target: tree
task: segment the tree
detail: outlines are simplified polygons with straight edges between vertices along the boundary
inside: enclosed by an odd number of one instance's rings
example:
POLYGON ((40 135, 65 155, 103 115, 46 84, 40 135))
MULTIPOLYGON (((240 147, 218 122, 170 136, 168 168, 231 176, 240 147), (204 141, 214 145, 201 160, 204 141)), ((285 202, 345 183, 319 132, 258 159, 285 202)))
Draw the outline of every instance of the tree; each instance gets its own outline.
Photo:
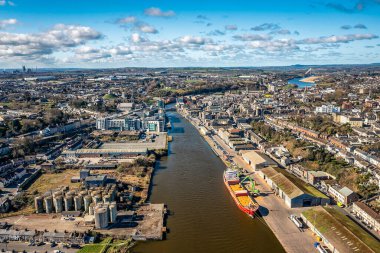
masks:
POLYGON ((18 133, 21 128, 21 125, 19 120, 17 119, 9 121, 7 125, 10 131, 15 134, 18 133))
POLYGON ((33 152, 34 152, 34 142, 32 138, 30 137, 25 137, 23 138, 19 138, 15 141, 13 150, 12 151, 12 156, 15 157, 15 158, 24 156, 33 152))
POLYGON ((21 119, 21 124, 22 126, 20 131, 22 132, 20 133, 27 133, 31 131, 35 131, 41 129, 42 127, 42 123, 38 120, 23 119, 22 121, 21 119))
POLYGON ((18 194, 17 194, 13 200, 12 201, 12 206, 17 210, 18 210, 30 204, 31 204, 32 201, 27 194, 28 193, 23 192, 18 194))
POLYGON ((44 116, 44 120, 47 125, 52 125, 66 123, 68 118, 68 115, 64 114, 61 110, 53 108, 54 109, 51 109, 47 110, 44 116))

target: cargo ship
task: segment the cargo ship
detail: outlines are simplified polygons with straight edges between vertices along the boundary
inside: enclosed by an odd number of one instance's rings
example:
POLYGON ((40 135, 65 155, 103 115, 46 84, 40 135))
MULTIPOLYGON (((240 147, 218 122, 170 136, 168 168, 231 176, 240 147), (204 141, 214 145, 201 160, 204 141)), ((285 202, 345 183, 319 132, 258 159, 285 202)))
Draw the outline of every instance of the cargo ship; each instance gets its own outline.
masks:
POLYGON ((241 211, 245 212, 247 214, 251 217, 253 218, 255 214, 259 207, 258 203, 252 199, 248 191, 242 187, 237 171, 233 170, 226 170, 224 173, 223 178, 224 176, 224 182, 232 197, 234 201, 241 211))

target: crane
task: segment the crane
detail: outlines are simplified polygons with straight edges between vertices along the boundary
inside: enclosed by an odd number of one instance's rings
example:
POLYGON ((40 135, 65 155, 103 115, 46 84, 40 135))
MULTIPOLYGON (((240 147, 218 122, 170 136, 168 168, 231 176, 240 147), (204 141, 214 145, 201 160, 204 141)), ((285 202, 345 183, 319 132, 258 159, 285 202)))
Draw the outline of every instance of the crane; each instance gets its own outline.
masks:
POLYGON ((310 68, 305 72, 305 76, 313 74, 312 73, 312 68, 310 68))
POLYGON ((261 193, 260 192, 259 190, 255 188, 255 182, 250 176, 251 175, 246 176, 241 182, 241 184, 247 180, 249 180, 251 185, 251 189, 250 190, 253 194, 257 195, 261 193))

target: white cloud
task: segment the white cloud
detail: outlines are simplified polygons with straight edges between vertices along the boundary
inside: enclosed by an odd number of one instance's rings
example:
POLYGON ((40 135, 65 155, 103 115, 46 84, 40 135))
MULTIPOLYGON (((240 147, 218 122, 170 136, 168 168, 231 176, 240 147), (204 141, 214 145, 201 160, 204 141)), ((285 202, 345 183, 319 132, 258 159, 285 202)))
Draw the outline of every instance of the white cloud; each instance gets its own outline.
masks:
POLYGON ((292 33, 288 30, 286 29, 282 29, 280 30, 276 30, 271 32, 271 34, 285 35, 289 35, 292 33))
POLYGON ((67 59, 64 60, 67 62, 79 62, 77 61, 86 62, 98 62, 111 61, 120 58, 130 57, 132 54, 131 48, 123 44, 119 44, 121 45, 114 46, 107 48, 95 48, 87 46, 82 46, 78 48, 74 51, 75 54, 67 59))
POLYGON ((155 7, 150 7, 152 8, 145 9, 144 14, 148 16, 161 17, 171 17, 176 15, 174 11, 171 10, 167 11, 163 11, 159 8, 155 7))
POLYGON ((211 39, 203 38, 204 37, 196 36, 187 35, 182 37, 181 37, 177 40, 181 43, 186 44, 200 45, 204 45, 205 43, 212 42, 212 40, 211 39))
POLYGON ((274 30, 281 29, 281 28, 278 24, 270 23, 264 23, 258 26, 252 27, 251 30, 255 31, 259 31, 274 30))
POLYGON ((372 34, 348 34, 350 35, 346 35, 336 36, 336 35, 324 37, 312 38, 308 38, 297 41, 298 44, 312 44, 333 43, 346 43, 355 41, 360 40, 370 40, 380 38, 376 35, 372 34))
POLYGON ((137 22, 137 18, 134 16, 127 16, 129 17, 122 18, 117 20, 116 23, 121 24, 132 24, 137 22))
POLYGON ((211 44, 209 45, 205 45, 204 48, 205 51, 213 51, 222 52, 228 50, 232 50, 234 47, 232 45, 228 45, 222 44, 221 45, 215 44, 211 44))
POLYGON ((64 51, 64 50, 86 44, 88 41, 101 39, 103 35, 89 27, 58 24, 51 29, 45 32, 37 34, 35 34, 5 33, 7 32, 0 33, 0 58, 19 57, 35 59, 41 57, 52 54, 57 51, 64 51))
POLYGON ((122 18, 115 21, 116 24, 118 24, 125 29, 130 29, 141 32, 146 33, 151 33, 155 34, 159 32, 158 31, 155 27, 137 19, 135 16, 127 16, 129 17, 122 18))
POLYGON ((123 44, 119 45, 110 49, 109 52, 114 55, 116 55, 123 56, 132 54, 131 48, 123 44))
POLYGON ((133 33, 130 38, 131 42, 136 43, 146 42, 149 40, 143 37, 139 34, 137 33, 133 33))
POLYGON ((280 40, 268 41, 253 41, 248 44, 249 47, 255 49, 262 49, 266 51, 281 51, 298 50, 299 48, 294 42, 294 40, 288 39, 278 39, 280 40))
POLYGON ((7 28, 8 26, 17 24, 19 22, 15 19, 7 19, 3 20, 0 20, 0 30, 7 28))
POLYGON ((152 26, 147 24, 140 24, 137 26, 135 27, 140 31, 144 33, 151 33, 155 34, 158 33, 158 30, 152 26))
POLYGON ((265 41, 270 40, 273 38, 269 35, 265 34, 244 34, 242 35, 236 35, 232 37, 236 40, 243 41, 265 41))

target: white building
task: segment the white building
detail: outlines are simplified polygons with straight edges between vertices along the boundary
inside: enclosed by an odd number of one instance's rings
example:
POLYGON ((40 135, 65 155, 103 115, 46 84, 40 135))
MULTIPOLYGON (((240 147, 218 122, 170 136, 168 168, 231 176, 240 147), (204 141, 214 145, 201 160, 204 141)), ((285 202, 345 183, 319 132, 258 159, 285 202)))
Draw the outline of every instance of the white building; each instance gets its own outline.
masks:
POLYGON ((118 119, 102 118, 98 118, 96 121, 96 128, 99 130, 109 130, 122 131, 129 130, 127 131, 140 130, 142 127, 141 120, 138 118, 132 117, 128 117, 126 118, 118 119))
POLYGON ((334 185, 328 187, 328 194, 332 197, 338 202, 347 206, 353 202, 358 200, 358 198, 357 194, 347 187, 340 188, 342 187, 334 185))
POLYGON ((340 111, 340 107, 334 106, 330 104, 331 105, 323 105, 319 107, 316 107, 315 110, 316 113, 325 113, 323 114, 339 113, 340 111))
POLYGON ((165 130, 165 121, 163 118, 149 117, 150 118, 145 118, 143 122, 143 128, 149 132, 164 132, 165 130))
POLYGON ((354 204, 353 202, 353 206, 352 210, 356 217, 357 217, 373 229, 378 233, 380 233, 380 214, 379 214, 364 203, 362 202, 355 202, 354 204))

